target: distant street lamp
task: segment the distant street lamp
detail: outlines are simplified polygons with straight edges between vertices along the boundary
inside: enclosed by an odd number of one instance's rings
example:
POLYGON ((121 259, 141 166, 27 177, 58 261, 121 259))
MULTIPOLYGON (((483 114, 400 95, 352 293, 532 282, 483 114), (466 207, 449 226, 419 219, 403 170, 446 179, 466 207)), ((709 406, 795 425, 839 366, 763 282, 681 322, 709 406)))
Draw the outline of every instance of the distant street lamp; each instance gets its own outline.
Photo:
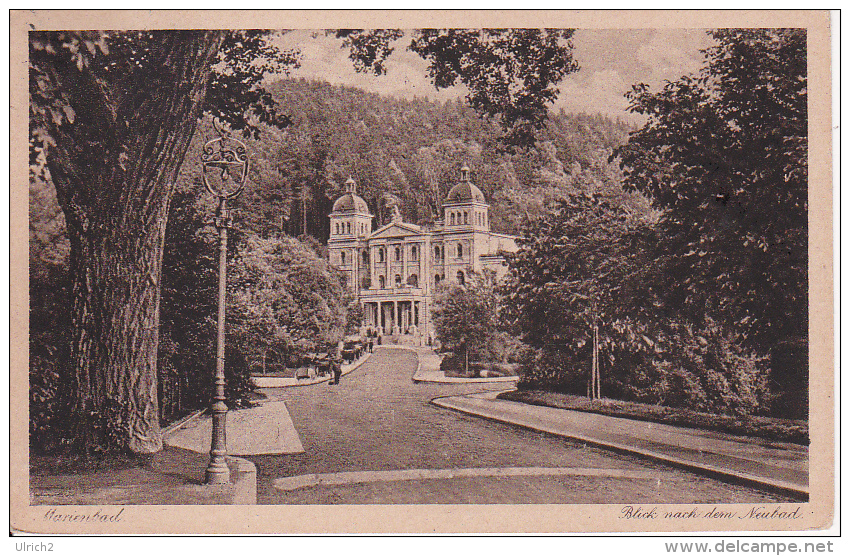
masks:
POLYGON ((230 482, 230 472, 226 462, 226 407, 224 367, 225 363, 225 324, 227 240, 228 229, 232 227, 232 219, 227 205, 228 201, 236 199, 243 192, 248 173, 249 165, 246 146, 240 141, 229 137, 229 133, 215 120, 214 126, 220 137, 209 141, 205 144, 201 155, 203 183, 209 192, 217 197, 219 202, 214 223, 219 233, 219 278, 218 301, 217 348, 215 379, 215 390, 211 401, 212 423, 212 431, 210 459, 206 472, 206 484, 222 484, 230 482), (211 181, 208 174, 213 169, 217 170, 218 178, 214 172, 211 181))

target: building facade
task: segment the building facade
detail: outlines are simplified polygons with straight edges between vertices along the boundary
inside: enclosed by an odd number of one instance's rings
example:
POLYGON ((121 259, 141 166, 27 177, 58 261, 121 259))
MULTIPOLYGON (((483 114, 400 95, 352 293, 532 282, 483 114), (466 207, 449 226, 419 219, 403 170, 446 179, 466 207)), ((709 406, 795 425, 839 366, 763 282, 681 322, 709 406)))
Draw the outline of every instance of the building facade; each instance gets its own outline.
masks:
POLYGON ((461 181, 451 189, 443 203, 443 218, 427 227, 404 222, 395 206, 391 222, 377 229, 372 229, 374 216, 363 199, 357 195, 355 183, 350 177, 346 184, 347 192, 335 202, 330 216, 330 235, 328 243, 329 263, 347 276, 348 286, 364 310, 364 328, 375 329, 388 340, 421 345, 434 337, 431 315, 434 292, 441 282, 448 280, 463 284, 471 273, 491 269, 500 279, 507 270, 502 252, 514 252, 517 248, 514 236, 490 231, 489 206, 479 188, 470 182, 468 167, 461 168, 461 181))

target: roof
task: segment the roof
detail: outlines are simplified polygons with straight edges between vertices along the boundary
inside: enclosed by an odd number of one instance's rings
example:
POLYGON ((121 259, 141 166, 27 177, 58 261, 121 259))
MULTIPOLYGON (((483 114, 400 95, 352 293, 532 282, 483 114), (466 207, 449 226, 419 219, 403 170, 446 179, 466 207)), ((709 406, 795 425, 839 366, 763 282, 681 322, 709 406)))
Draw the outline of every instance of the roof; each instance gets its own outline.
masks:
POLYGON ((379 228, 371 233, 369 239, 378 239, 414 235, 426 235, 421 226, 403 222, 391 222, 379 228))
POLYGON ((446 198, 446 202, 449 203, 472 201, 482 203, 486 202, 483 194, 479 188, 470 182, 462 182, 455 185, 449 192, 446 198))
POLYGON ((469 178, 469 169, 465 164, 461 169, 461 181, 453 187, 449 192, 443 204, 467 202, 471 202, 486 203, 484 196, 480 189, 472 183, 469 178))
POLYGON ((340 197, 333 205, 333 212, 355 212, 365 214, 370 214, 369 209, 364 199, 357 195, 349 192, 340 197))

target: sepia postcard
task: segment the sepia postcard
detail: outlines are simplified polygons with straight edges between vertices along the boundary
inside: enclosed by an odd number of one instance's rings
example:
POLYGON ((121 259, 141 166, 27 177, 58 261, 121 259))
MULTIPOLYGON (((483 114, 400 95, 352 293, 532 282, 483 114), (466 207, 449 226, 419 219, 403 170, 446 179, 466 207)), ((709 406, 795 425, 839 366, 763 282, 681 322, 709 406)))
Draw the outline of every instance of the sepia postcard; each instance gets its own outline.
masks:
POLYGON ((816 531, 832 527, 835 508, 835 413, 831 14, 818 11, 28 11, 11 11, 11 534, 500 534, 672 532, 816 531))

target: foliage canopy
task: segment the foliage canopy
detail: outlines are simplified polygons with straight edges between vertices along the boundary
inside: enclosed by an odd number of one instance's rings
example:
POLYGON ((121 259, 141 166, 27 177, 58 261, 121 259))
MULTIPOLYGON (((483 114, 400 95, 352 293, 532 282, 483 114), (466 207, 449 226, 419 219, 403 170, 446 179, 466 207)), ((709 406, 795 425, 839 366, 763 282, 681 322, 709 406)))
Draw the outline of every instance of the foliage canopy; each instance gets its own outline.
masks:
POLYGON ((807 188, 807 67, 806 32, 802 29, 725 29, 711 32, 717 44, 706 51, 706 62, 700 73, 668 83, 659 93, 650 92, 646 85, 636 85, 629 94, 630 110, 648 117, 646 124, 615 152, 623 167, 625 188, 645 193, 663 213, 661 224, 668 258, 665 262, 670 306, 681 306, 696 322, 714 312, 743 333, 748 344, 762 348, 793 338, 803 338, 807 335, 808 295, 807 262, 807 188))

